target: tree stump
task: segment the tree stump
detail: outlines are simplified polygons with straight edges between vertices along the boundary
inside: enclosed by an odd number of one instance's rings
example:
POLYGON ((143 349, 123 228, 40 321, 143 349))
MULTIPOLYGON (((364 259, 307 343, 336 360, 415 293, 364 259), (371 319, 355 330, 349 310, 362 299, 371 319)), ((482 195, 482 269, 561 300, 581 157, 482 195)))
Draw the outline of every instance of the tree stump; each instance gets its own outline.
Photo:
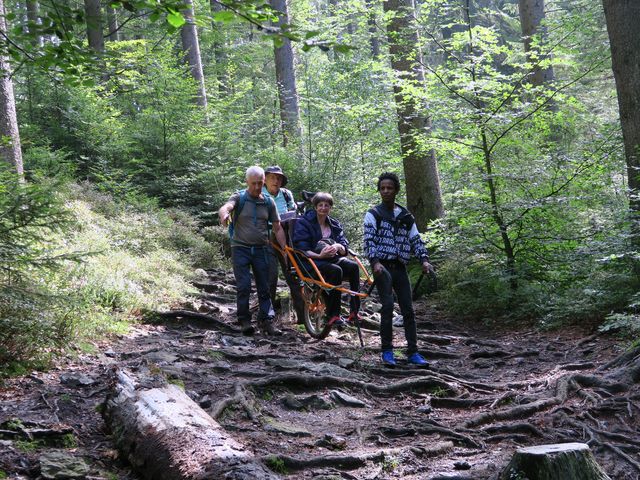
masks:
POLYGON ((499 480, 611 480, 596 462, 587 444, 579 443, 565 443, 536 446, 518 449, 508 465, 499 478, 499 480))
POLYGON ((233 480, 274 480, 279 478, 258 461, 246 448, 228 435, 225 430, 179 388, 164 381, 149 377, 136 381, 130 373, 117 369, 114 389, 107 399, 104 412, 105 420, 110 427, 116 444, 123 455, 146 480, 189 480, 223 478, 233 480))

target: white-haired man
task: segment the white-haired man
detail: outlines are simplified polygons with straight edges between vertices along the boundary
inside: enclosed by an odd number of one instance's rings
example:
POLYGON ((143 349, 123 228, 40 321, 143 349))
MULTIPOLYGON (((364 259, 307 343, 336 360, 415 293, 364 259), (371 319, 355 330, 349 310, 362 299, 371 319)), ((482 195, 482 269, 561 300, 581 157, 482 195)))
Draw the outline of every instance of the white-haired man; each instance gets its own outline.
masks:
POLYGON ((231 222, 230 231, 233 267, 237 290, 237 318, 244 335, 254 334, 249 306, 251 287, 251 271, 253 271, 259 303, 258 325, 265 335, 278 335, 282 333, 272 324, 275 316, 269 292, 268 282, 269 274, 269 259, 271 255, 270 238, 270 228, 272 228, 280 247, 284 248, 285 238, 276 206, 272 199, 266 197, 261 193, 265 180, 264 170, 258 166, 248 167, 245 175, 247 188, 232 195, 219 211, 219 217, 221 224, 225 225, 231 222))

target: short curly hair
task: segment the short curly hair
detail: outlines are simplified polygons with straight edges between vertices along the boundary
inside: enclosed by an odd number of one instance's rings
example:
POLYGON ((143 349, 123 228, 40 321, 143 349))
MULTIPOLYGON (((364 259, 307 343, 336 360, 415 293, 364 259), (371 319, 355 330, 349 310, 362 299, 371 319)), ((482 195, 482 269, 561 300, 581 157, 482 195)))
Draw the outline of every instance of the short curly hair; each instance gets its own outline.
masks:
POLYGON ((400 182, 398 177, 395 173, 391 172, 383 172, 378 178, 377 184, 377 188, 378 192, 380 189, 380 185, 383 180, 392 180, 394 184, 397 193, 400 189, 400 182))
POLYGON ((328 203, 329 203, 329 205, 333 207, 334 203, 334 201, 332 195, 326 192, 317 192, 313 197, 311 201, 313 206, 316 207, 320 202, 324 201, 328 203))

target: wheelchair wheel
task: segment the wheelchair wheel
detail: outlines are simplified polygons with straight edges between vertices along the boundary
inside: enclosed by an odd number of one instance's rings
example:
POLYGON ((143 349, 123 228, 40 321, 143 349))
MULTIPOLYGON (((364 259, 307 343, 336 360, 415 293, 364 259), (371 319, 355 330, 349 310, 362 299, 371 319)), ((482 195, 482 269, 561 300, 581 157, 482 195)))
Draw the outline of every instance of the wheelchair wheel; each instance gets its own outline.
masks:
POLYGON ((302 288, 302 294, 304 301, 304 324, 307 331, 312 338, 323 339, 328 335, 331 328, 326 323, 326 308, 325 299, 321 288, 304 285, 302 288))

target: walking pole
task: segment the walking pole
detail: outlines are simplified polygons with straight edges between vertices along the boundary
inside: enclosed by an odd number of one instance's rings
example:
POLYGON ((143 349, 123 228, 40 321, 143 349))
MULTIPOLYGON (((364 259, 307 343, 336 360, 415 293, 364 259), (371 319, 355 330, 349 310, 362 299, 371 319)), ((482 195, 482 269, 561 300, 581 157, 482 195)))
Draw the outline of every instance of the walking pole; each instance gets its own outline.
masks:
MULTIPOLYGON (((360 319, 359 315, 357 315, 355 320, 355 324, 357 331, 358 336, 361 346, 361 348, 364 348, 364 343, 361 330, 360 319)), ((374 280, 368 289, 366 293, 368 298, 371 293, 376 283, 376 279, 374 279, 374 280)))
POLYGON ((421 273, 412 291, 412 301, 415 301, 417 297, 417 292, 420 285, 424 277, 424 273, 421 273))

